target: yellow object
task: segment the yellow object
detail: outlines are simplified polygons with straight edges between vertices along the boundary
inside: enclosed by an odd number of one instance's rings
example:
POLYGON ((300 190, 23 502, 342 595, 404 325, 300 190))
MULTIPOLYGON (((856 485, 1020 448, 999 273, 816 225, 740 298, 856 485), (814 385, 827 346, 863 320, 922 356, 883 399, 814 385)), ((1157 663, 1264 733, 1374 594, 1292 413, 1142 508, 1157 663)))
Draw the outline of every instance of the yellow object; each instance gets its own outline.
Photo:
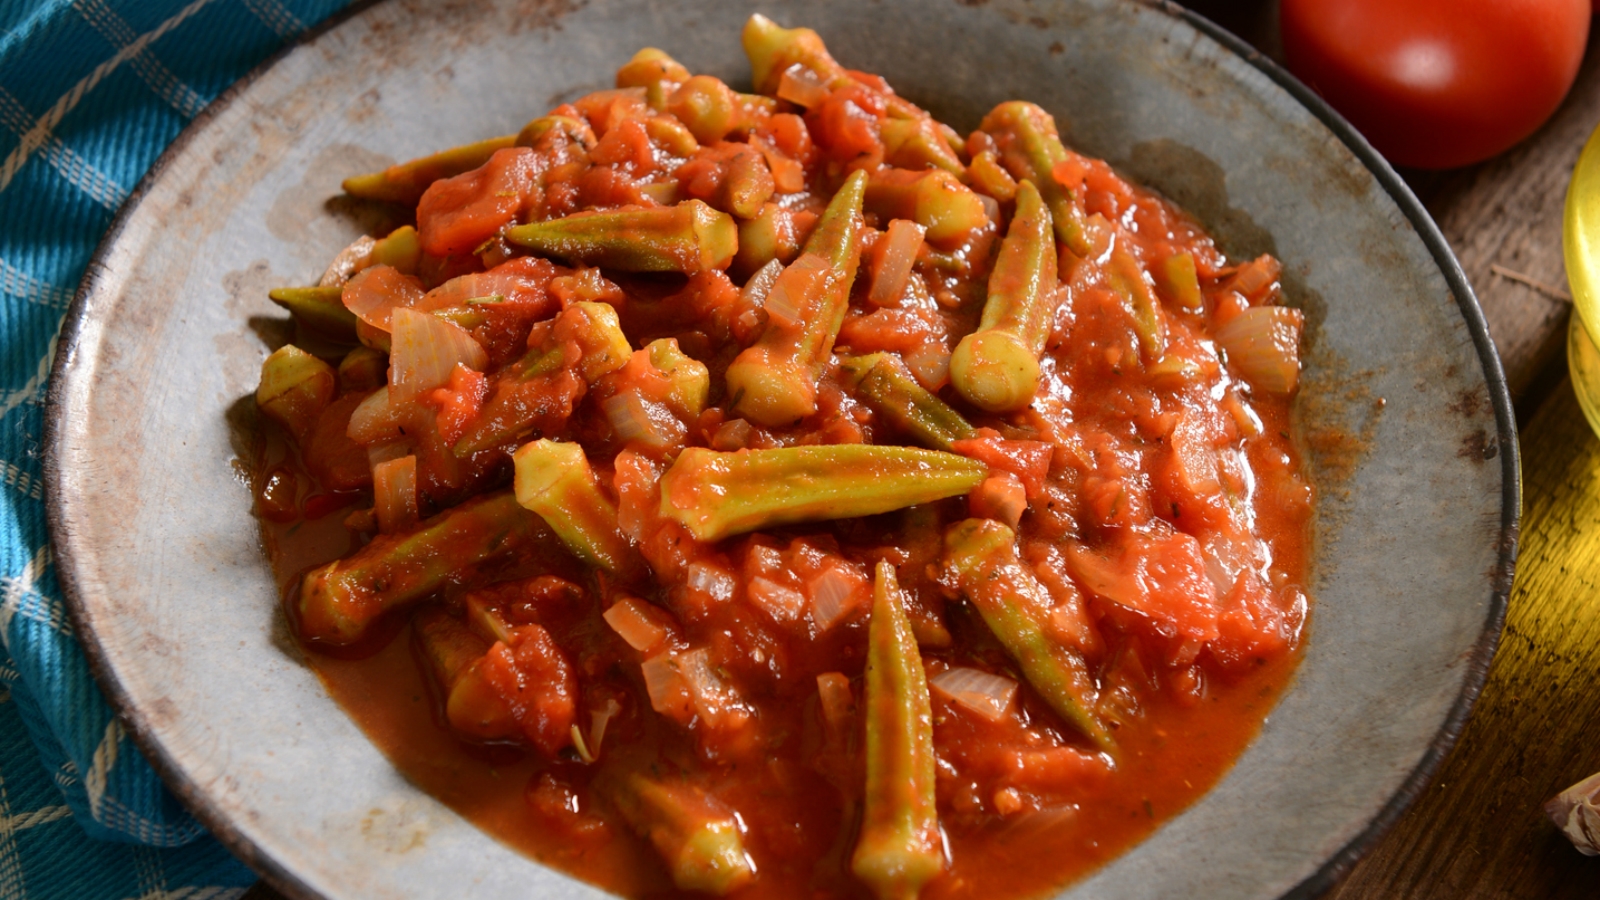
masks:
POLYGON ((1563 237, 1564 258, 1568 281, 1574 300, 1574 314, 1569 324, 1568 363, 1575 392, 1592 429, 1600 435, 1600 350, 1593 339, 1600 328, 1600 128, 1586 142, 1570 182, 1565 203, 1563 237))

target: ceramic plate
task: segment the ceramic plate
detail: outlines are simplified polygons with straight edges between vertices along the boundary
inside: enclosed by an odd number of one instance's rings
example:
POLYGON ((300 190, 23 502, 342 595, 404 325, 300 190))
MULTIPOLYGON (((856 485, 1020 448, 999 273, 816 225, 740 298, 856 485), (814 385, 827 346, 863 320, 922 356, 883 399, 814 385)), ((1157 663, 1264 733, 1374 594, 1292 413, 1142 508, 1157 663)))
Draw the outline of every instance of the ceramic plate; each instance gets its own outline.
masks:
POLYGON ((1232 772, 1202 800, 1064 896, 1262 898, 1318 894, 1404 809, 1452 742, 1487 670, 1510 582, 1518 506, 1515 434, 1502 376, 1473 296, 1438 231, 1393 172, 1309 92, 1235 42, 1169 6, 1111 0, 698 0, 463 0, 451 4, 400 0, 363 7, 292 48, 213 105, 162 158, 113 227, 85 281, 62 339, 50 401, 52 534, 76 625, 111 699, 170 785, 231 848, 291 896, 336 898, 583 897, 599 892, 510 851, 404 780, 331 699, 286 635, 230 425, 247 406, 280 312, 265 298, 268 287, 309 282, 362 225, 335 201, 342 177, 459 142, 505 133, 563 101, 610 84, 615 68, 642 45, 660 45, 694 70, 748 82, 737 31, 750 11, 817 28, 844 64, 883 73, 898 90, 964 132, 999 100, 1038 101, 1065 123, 1070 143, 1171 196, 1199 217, 1235 258, 1271 251, 1284 262, 1287 293, 1311 323, 1300 417, 1318 499, 1310 638, 1298 677, 1232 772))

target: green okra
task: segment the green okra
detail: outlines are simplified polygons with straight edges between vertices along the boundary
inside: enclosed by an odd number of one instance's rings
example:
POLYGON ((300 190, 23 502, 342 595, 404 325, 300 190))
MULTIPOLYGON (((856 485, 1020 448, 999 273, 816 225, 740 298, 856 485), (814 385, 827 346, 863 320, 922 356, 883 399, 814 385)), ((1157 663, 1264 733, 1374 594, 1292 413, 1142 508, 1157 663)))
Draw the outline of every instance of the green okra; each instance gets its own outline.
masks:
POLYGON ((504 699, 484 677, 479 664, 491 645, 467 626, 437 606, 429 606, 417 612, 412 621, 413 633, 445 700, 446 717, 452 728, 469 737, 484 740, 516 739, 522 736, 522 730, 513 711, 504 699))
POLYGON ((732 217, 696 199, 668 207, 635 207, 612 210, 582 212, 559 219, 514 226, 505 232, 506 239, 513 244, 571 262, 580 262, 626 272, 677 272, 688 274, 727 267, 737 250, 738 229, 732 217))
POLYGON ((303 439, 335 396, 337 377, 334 368, 319 358, 291 344, 283 346, 268 356, 262 365, 256 400, 261 411, 281 424, 298 439, 303 439))
POLYGON ((662 50, 652 47, 644 47, 617 71, 615 82, 617 88, 643 87, 649 89, 663 82, 672 85, 678 85, 688 80, 691 74, 684 66, 662 50))
POLYGON ((829 360, 845 315, 862 250, 861 208, 867 177, 859 171, 851 175, 830 202, 805 245, 803 254, 781 274, 772 291, 785 291, 796 314, 791 318, 770 317, 757 340, 734 359, 725 373, 726 387, 738 414, 768 427, 789 424, 815 412, 817 382, 829 360), (824 277, 807 277, 813 262, 825 268, 824 277))
POLYGON ((864 208, 885 221, 898 218, 911 220, 926 227, 926 239, 947 249, 989 223, 988 214, 980 197, 949 171, 942 169, 913 170, 890 168, 876 170, 868 179, 864 196, 864 208))
POLYGON ((958 589, 979 612, 981 617, 1019 667, 1024 677, 1055 712, 1090 738, 1101 750, 1112 752, 1115 744, 1108 728, 1093 711, 1097 691, 1083 658, 1049 638, 1027 608, 1044 609, 1049 605, 1045 589, 1019 559, 1012 529, 991 519, 970 518, 953 525, 946 531, 944 544, 945 564, 956 578, 958 589))
POLYGON ((1039 357, 1049 336, 1058 289, 1056 244, 1051 230, 1051 216, 1033 182, 1024 180, 1018 186, 1016 211, 988 281, 987 298, 978 329, 962 339, 950 358, 950 381, 959 394, 978 407, 991 412, 1013 412, 1024 408, 1032 401, 1040 376, 1039 357))
POLYGON ((775 192, 775 182, 766 160, 759 152, 747 148, 733 156, 729 163, 727 172, 719 192, 722 208, 743 221, 755 218, 775 192))
POLYGON ((755 865, 743 846, 744 826, 736 814, 714 796, 686 780, 654 779, 640 772, 618 773, 606 771, 593 781, 597 791, 607 798, 634 830, 652 844, 663 859, 677 888, 722 895, 745 885, 756 875, 755 865))
POLYGON ((1165 258, 1152 273, 1161 288, 1179 307, 1193 311, 1200 311, 1204 304, 1195 260, 1192 253, 1184 251, 1165 258))
POLYGON ((550 533, 538 516, 524 509, 510 490, 476 497, 419 524, 408 532, 378 536, 351 555, 313 570, 305 576, 295 605, 300 632, 309 641, 341 646, 355 643, 382 614, 421 601, 448 583, 458 582, 475 567, 505 557, 549 539, 550 533))
POLYGON ((377 240, 372 251, 371 260, 373 265, 387 265, 405 274, 415 275, 422 255, 419 235, 413 226, 407 225, 397 228, 385 237, 377 240))
POLYGON ((936 805, 936 772, 931 705, 922 659, 904 607, 892 564, 880 560, 875 571, 873 612, 869 629, 864 698, 866 730, 866 772, 861 829, 851 861, 852 872, 871 887, 878 900, 914 900, 925 883, 942 873, 945 864, 936 805))
POLYGON ((793 261, 800 251, 800 243, 794 221, 794 213, 768 201, 753 218, 739 222, 739 247, 731 270, 738 280, 746 279, 774 259, 786 264, 793 261))
POLYGON ((924 116, 915 118, 890 118, 881 124, 881 137, 885 151, 885 163, 890 166, 910 170, 937 168, 947 171, 959 178, 966 175, 966 167, 943 135, 937 122, 930 117, 924 116))
POLYGON ((841 365, 859 396, 873 409, 924 445, 934 449, 949 451, 954 441, 975 437, 977 431, 960 414, 918 382, 898 354, 882 352, 864 356, 841 359, 841 365))
POLYGON ((394 165, 380 171, 351 177, 343 181, 342 188, 346 193, 359 198, 415 205, 429 186, 437 180, 462 174, 485 164, 495 151, 513 146, 516 136, 506 135, 452 148, 427 156, 394 165))
POLYGON ((666 99, 666 110, 682 122, 700 143, 707 144, 718 141, 735 132, 747 132, 757 125, 765 114, 770 114, 776 107, 774 101, 767 97, 738 93, 716 77, 698 74, 684 81, 666 99))
POLYGON ((1110 285, 1131 312, 1142 355, 1146 362, 1158 362, 1164 357, 1167 344, 1166 326, 1156 296, 1139 263, 1126 249, 1119 245, 1113 249, 1109 264, 1110 285))
POLYGON ((989 470, 983 463, 959 455, 910 447, 852 444, 719 452, 701 448, 686 448, 662 478, 661 516, 680 522, 700 541, 716 541, 728 536, 785 524, 872 515, 968 493, 982 482, 989 470))
POLYGON ((352 342, 356 340, 356 328, 357 317, 342 302, 342 285, 274 288, 268 292, 269 299, 289 312, 307 326, 325 335, 352 342))
POLYGON ((604 492, 580 445, 541 439, 524 445, 513 454, 515 470, 514 490, 518 503, 543 519, 573 554, 589 564, 616 573, 626 566, 632 554, 632 547, 617 526, 617 507, 604 492))
POLYGON ((850 82, 849 74, 829 53, 819 35, 810 28, 785 29, 761 14, 753 14, 743 28, 742 43, 752 67, 752 82, 759 93, 775 96, 783 73, 794 65, 802 65, 816 75, 825 88, 834 89, 850 82))
POLYGON ((673 411, 688 421, 696 420, 704 410, 709 400, 710 380, 709 370, 704 364, 683 353, 675 338, 662 338, 651 342, 643 348, 649 362, 668 382, 666 401, 673 411))
POLYGON ((532 120, 525 125, 515 137, 515 146, 538 148, 551 134, 556 136, 549 139, 563 141, 567 144, 577 145, 585 150, 591 149, 599 142, 590 125, 583 118, 563 115, 547 115, 532 120))
POLYGON ((996 106, 983 120, 979 128, 995 140, 1000 161, 1018 181, 1029 180, 1035 183, 1052 215, 1054 231, 1063 244, 1079 256, 1086 256, 1089 248, 1083 230, 1084 214, 1075 202, 1072 192, 1053 178, 1055 166, 1068 158, 1068 152, 1061 140, 1053 118, 1037 105, 1023 101, 1009 101, 996 106))
POLYGON ((384 354, 369 347, 360 346, 351 350, 340 362, 337 371, 338 380, 343 392, 372 391, 386 383, 388 360, 384 354))

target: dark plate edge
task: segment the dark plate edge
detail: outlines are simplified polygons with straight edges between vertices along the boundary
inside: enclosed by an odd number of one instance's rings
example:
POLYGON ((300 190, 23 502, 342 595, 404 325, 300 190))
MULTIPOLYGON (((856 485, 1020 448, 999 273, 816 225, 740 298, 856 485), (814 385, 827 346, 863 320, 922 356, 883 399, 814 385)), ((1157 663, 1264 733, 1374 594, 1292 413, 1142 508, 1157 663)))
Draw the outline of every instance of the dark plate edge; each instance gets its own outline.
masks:
MULTIPOLYGON (((1438 226, 1399 175, 1341 115, 1290 73, 1238 37, 1172 0, 1131 0, 1181 20, 1251 64, 1297 100, 1349 148, 1374 175, 1412 225, 1444 275, 1478 351, 1495 416, 1503 485, 1500 548, 1484 629, 1468 656, 1461 692, 1420 762, 1366 828, 1312 874, 1282 896, 1282 900, 1311 900, 1329 891, 1404 813, 1427 786, 1456 741, 1485 682, 1500 637, 1514 575, 1521 507, 1520 458, 1515 419, 1504 373, 1473 290, 1438 226)), ((281 892, 298 900, 327 899, 235 828, 166 752, 117 680, 90 629, 76 579, 71 540, 59 504, 63 474, 59 438, 67 411, 60 387, 77 359, 84 315, 107 259, 143 196, 201 130, 261 76, 290 53, 382 1, 356 0, 269 56, 208 104, 161 154, 131 192, 92 255, 75 297, 66 311, 51 371, 45 409, 44 458, 47 524, 68 613, 92 673, 136 745, 170 789, 226 847, 281 892)))
POLYGON ((90 297, 99 283, 106 262, 143 197, 204 128, 231 105, 252 84, 285 57, 382 0, 356 0, 275 51, 207 104, 163 151, 128 196, 91 257, 74 298, 66 312, 53 361, 46 400, 43 461, 47 526, 70 621, 88 662, 89 669, 133 741, 167 786, 222 845, 280 892, 296 900, 328 900, 324 895, 259 847, 233 824, 165 750, 154 730, 116 678, 91 628, 77 581, 72 539, 59 502, 64 479, 60 440, 68 410, 61 386, 76 363, 90 297))
POLYGON ((1244 59, 1305 107, 1362 162, 1401 210, 1433 257, 1456 301, 1480 359, 1496 422, 1496 449, 1501 463, 1502 499, 1500 539, 1484 628, 1465 661, 1466 668, 1460 693, 1421 760, 1366 828, 1313 873, 1283 895, 1282 900, 1313 900, 1332 889, 1402 816, 1428 786, 1459 737, 1484 684, 1501 635, 1515 572, 1521 512, 1520 452, 1515 417, 1504 372, 1475 293, 1437 224, 1398 173, 1347 120, 1303 82, 1239 37, 1172 0, 1136 0, 1182 20, 1244 59))

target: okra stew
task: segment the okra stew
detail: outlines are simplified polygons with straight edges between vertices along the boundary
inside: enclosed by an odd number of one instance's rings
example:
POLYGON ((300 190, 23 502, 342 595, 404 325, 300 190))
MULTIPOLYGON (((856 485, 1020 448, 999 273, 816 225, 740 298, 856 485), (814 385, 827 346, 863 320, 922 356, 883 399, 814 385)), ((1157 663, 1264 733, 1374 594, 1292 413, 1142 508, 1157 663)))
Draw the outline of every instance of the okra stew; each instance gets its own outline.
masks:
POLYGON ((504 842, 575 876, 629 897, 692 893, 747 897, 1019 897, 1057 889, 1128 848, 1215 784, 1250 741, 1293 672, 1304 630, 1311 502, 1290 427, 1303 316, 1282 302, 1276 259, 1228 260, 1192 217, 1065 145, 1050 114, 1023 99, 999 104, 965 138, 870 74, 841 67, 814 32, 752 17, 742 33, 756 93, 742 93, 649 47, 619 68, 615 87, 563 104, 512 133, 345 180, 347 195, 408 223, 340 251, 317 285, 271 292, 295 319, 295 339, 266 358, 256 399, 268 428, 255 494, 295 635, 335 696, 408 777, 504 842))

